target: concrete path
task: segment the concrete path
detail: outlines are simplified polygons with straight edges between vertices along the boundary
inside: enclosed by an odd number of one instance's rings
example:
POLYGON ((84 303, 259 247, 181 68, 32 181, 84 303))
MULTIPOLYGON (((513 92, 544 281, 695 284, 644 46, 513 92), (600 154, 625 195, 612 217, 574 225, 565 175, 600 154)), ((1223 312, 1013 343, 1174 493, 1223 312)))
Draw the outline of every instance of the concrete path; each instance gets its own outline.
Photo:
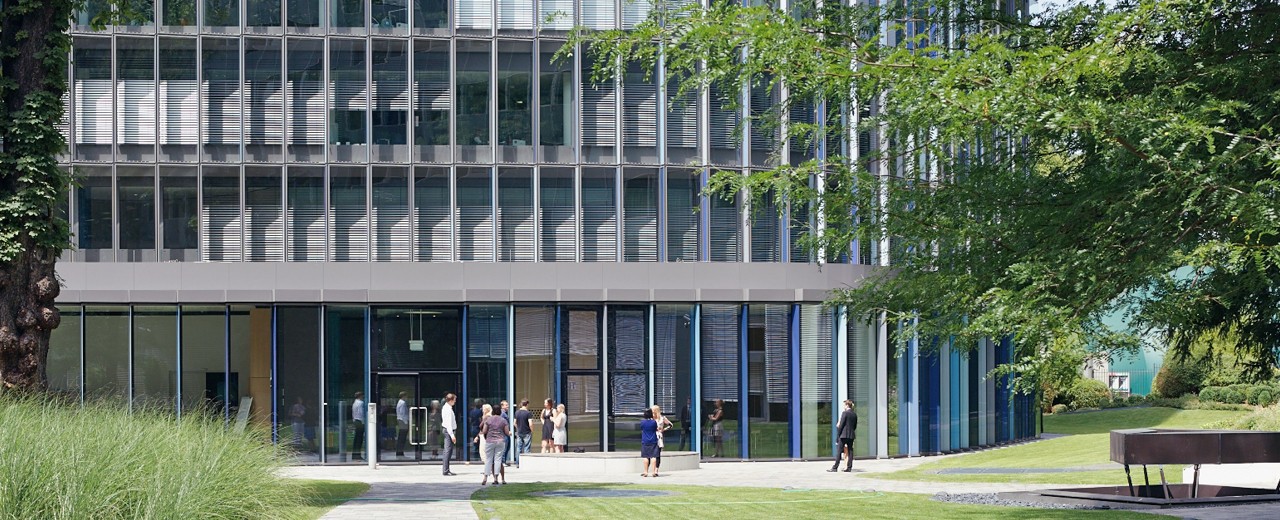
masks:
MULTIPOLYGON (((720 486, 803 489, 843 489, 925 494, 946 493, 996 493, 1072 486, 1046 484, 921 482, 880 479, 876 475, 915 467, 942 457, 855 461, 855 473, 828 473, 831 462, 725 462, 703 463, 700 470, 665 473, 658 479, 644 478, 639 475, 598 476, 570 476, 507 468, 507 482, 575 482, 720 486)), ((366 466, 302 466, 287 468, 286 477, 369 482, 371 488, 365 495, 335 508, 323 518, 329 520, 369 520, 389 518, 477 519, 468 499, 480 486, 481 468, 479 464, 455 464, 453 469, 459 476, 442 477, 439 465, 384 465, 373 471, 366 466)), ((1240 518, 1280 518, 1280 503, 1206 508, 1187 508, 1144 511, 1192 519, 1221 520, 1240 518)))

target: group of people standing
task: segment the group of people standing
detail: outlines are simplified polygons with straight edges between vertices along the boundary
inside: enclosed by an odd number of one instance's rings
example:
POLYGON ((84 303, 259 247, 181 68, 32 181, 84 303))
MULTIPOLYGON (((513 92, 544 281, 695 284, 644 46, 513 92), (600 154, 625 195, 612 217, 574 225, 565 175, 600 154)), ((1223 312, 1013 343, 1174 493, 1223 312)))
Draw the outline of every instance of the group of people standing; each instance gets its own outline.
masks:
POLYGON ((644 462, 644 471, 640 476, 645 477, 659 477, 658 473, 661 462, 661 453, 664 446, 664 432, 673 427, 672 423, 662 414, 660 406, 655 404, 643 412, 643 418, 640 423, 641 439, 641 457, 644 462))

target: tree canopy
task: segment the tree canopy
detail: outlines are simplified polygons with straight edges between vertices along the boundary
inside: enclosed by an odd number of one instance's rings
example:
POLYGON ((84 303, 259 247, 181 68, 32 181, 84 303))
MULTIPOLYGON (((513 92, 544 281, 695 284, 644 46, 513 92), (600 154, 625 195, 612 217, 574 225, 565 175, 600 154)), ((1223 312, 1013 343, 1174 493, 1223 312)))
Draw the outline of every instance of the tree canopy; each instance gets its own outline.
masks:
MULTIPOLYGON (((989 9, 994 2, 937 0, 876 6, 798 5, 787 11, 717 2, 708 8, 663 6, 632 31, 578 32, 574 38, 604 64, 640 63, 685 90, 716 86, 720 92, 740 92, 752 82, 787 93, 774 109, 750 122, 784 133, 777 146, 816 150, 815 158, 758 172, 718 171, 709 189, 722 196, 744 190, 755 201, 769 193, 815 214, 806 244, 826 257, 870 245, 891 267, 833 298, 858 315, 882 315, 901 324, 899 336, 954 338, 956 346, 974 345, 979 337, 1013 337, 1021 355, 1008 369, 1023 375, 1021 387, 1088 347, 1102 353, 1135 347, 1142 331, 1158 331, 1184 353, 1203 334, 1231 330, 1253 353, 1257 373, 1272 370, 1280 340, 1280 202, 1280 142, 1275 129, 1280 101, 1280 6, 1267 0, 1125 0, 1055 9, 1033 16, 989 9), (1111 330, 1101 324, 1101 315, 1124 309, 1138 330, 1111 330), (811 106, 818 112, 815 124, 783 116, 811 106)), ((607 65, 594 71, 601 78, 617 72, 607 65)), ((741 99, 711 100, 737 106, 741 99)))

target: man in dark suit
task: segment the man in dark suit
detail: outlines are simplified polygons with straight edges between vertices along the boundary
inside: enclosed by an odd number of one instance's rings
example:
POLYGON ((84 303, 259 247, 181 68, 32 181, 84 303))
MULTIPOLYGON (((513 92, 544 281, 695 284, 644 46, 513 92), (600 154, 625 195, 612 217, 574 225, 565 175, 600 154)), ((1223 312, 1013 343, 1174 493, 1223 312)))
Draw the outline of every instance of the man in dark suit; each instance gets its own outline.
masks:
POLYGON ((827 472, 836 472, 839 465, 842 453, 846 455, 847 463, 844 472, 852 472, 853 445, 856 434, 856 430, 858 418, 852 400, 847 399, 843 402, 844 408, 837 425, 837 436, 839 440, 840 447, 835 457, 834 465, 827 472))

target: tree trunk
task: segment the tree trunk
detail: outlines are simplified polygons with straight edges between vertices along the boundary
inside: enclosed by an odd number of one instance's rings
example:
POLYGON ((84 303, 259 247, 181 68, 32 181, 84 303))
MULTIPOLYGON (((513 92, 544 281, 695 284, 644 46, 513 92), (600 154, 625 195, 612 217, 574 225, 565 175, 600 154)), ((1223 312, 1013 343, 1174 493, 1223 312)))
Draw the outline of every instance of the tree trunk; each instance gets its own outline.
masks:
POLYGON ((61 320, 54 303, 61 287, 55 273, 55 261, 68 242, 67 224, 57 210, 69 186, 68 174, 57 165, 57 156, 65 150, 65 139, 58 127, 63 114, 62 97, 66 90, 67 61, 70 39, 67 32, 74 5, 73 0, 0 0, 0 101, 4 102, 0 119, 0 311, 0 383, 4 388, 39 389, 45 386, 45 370, 50 334, 61 320))

